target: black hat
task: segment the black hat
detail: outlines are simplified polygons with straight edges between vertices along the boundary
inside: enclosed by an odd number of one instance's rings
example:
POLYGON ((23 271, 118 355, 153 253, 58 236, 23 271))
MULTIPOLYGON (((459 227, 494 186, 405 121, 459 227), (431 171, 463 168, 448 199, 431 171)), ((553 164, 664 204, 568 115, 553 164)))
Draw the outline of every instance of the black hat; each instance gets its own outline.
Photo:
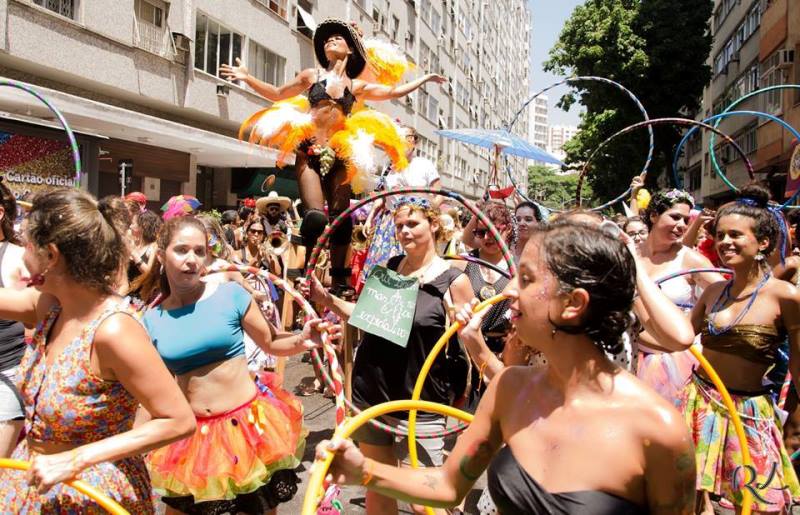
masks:
POLYGON ((324 51, 324 46, 326 41, 330 36, 338 34, 344 37, 352 52, 347 61, 346 70, 346 75, 352 79, 358 77, 363 71, 366 65, 366 53, 364 49, 359 35, 354 27, 345 21, 333 18, 329 18, 321 22, 314 33, 313 42, 316 56, 318 61, 322 67, 327 68, 329 63, 324 51))

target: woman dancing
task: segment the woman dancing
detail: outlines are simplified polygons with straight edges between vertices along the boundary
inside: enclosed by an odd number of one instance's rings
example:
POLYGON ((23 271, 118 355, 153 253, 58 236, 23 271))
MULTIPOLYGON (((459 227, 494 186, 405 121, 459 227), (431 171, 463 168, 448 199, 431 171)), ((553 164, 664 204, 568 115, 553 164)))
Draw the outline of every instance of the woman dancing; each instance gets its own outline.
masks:
MULTIPOLYGON (((398 238, 405 254, 390 259, 386 266, 404 276, 418 278, 420 284, 413 321, 406 347, 402 347, 383 338, 366 333, 358 348, 353 371, 353 401, 362 409, 387 401, 410 398, 421 367, 436 341, 445 333, 449 304, 461 305, 472 300, 472 291, 468 280, 461 271, 453 268, 435 253, 435 236, 438 229, 438 214, 424 198, 400 197, 393 216, 398 238)), ((455 336, 448 346, 448 351, 441 354, 434 363, 422 391, 421 399, 448 404, 465 393, 467 368, 455 336)), ((408 444, 406 440, 396 441, 393 436, 365 425, 354 437, 363 453, 376 461, 394 466, 407 456, 408 444)), ((313 279, 310 290, 313 300, 335 311, 344 321, 353 313, 354 305, 324 291, 317 280, 313 279)), ((443 463, 444 438, 429 438, 418 442, 422 446, 419 459, 426 465, 437 466, 443 463)), ((366 507, 369 514, 397 514, 397 501, 376 491, 367 492, 366 507)), ((421 433, 444 429, 446 421, 442 416, 422 413, 417 425, 421 433)), ((407 414, 399 413, 392 417, 383 417, 389 425, 407 427, 407 414)))
POLYGON ((416 503, 442 507, 452 506, 465 496, 488 466, 489 489, 500 513, 513 514, 622 515, 626 514, 689 515, 693 510, 694 455, 689 434, 678 412, 634 376, 610 363, 603 350, 615 351, 628 325, 635 291, 635 269, 632 257, 619 240, 598 229, 561 220, 536 229, 522 255, 519 273, 506 290, 512 297, 513 321, 523 342, 547 354, 548 368, 510 367, 502 371, 490 384, 472 421, 441 468, 403 469, 370 459, 349 441, 322 442, 316 450, 319 458, 328 450, 336 451, 330 478, 339 483, 362 485, 375 492, 416 503))
POLYGON ((243 288, 234 282, 210 283, 201 280, 208 251, 208 238, 204 225, 191 215, 169 219, 159 236, 157 256, 161 270, 157 272, 164 301, 144 314, 144 323, 159 353, 176 378, 196 417, 197 430, 191 437, 159 449, 150 455, 148 465, 154 488, 171 509, 190 514, 231 513, 261 514, 273 510, 279 503, 289 501, 296 491, 297 477, 293 470, 299 463, 305 443, 301 404, 289 394, 271 384, 256 385, 248 371, 244 350, 243 334, 248 333, 266 352, 276 355, 292 355, 319 345, 322 330, 338 337, 339 328, 313 320, 306 322, 302 332, 296 335, 280 331, 266 321, 255 302, 243 288))
MULTIPOLYGON (((314 51, 321 67, 305 69, 281 87, 268 84, 253 77, 237 58, 236 66, 221 65, 220 72, 226 78, 243 81, 270 102, 286 101, 256 114, 243 124, 243 129, 249 128, 255 120, 255 140, 280 148, 283 153, 295 152, 295 168, 301 197, 305 210, 300 232, 307 250, 314 246, 328 221, 324 209, 327 202, 328 214, 335 216, 347 209, 352 193, 368 188, 369 176, 377 171, 374 166, 364 168, 360 163, 372 161, 372 157, 354 155, 364 148, 360 134, 365 134, 388 153, 397 169, 405 169, 404 142, 396 127, 388 117, 366 109, 353 112, 355 106, 363 101, 378 101, 394 99, 407 95, 428 82, 443 83, 445 78, 435 74, 428 74, 406 84, 394 86, 372 83, 357 79, 367 67, 368 60, 360 35, 351 24, 335 19, 327 19, 318 25, 313 37, 314 51), (308 96, 289 100, 303 92, 308 96)), ((350 274, 345 262, 352 233, 352 221, 341 224, 331 239, 331 277, 337 288, 345 288, 350 274)))
POLYGON ((752 508, 758 513, 780 513, 800 496, 800 485, 783 444, 779 420, 762 380, 776 359, 777 350, 788 334, 790 346, 789 367, 797 387, 800 375, 800 295, 793 285, 773 277, 765 259, 779 242, 780 229, 774 214, 767 209, 769 194, 762 186, 750 185, 742 189, 741 198, 720 208, 715 217, 713 231, 717 250, 724 265, 734 271, 733 279, 716 283, 708 287, 693 309, 691 317, 695 330, 702 333, 703 353, 728 388, 744 425, 755 476, 742 469, 742 450, 720 397, 704 372, 695 371, 681 392, 678 403, 691 429, 696 447, 698 508, 713 514, 708 498, 709 494, 720 496, 740 507, 742 502, 742 485, 755 485, 752 508))
POLYGON ((196 426, 188 404, 126 301, 114 294, 114 280, 127 261, 124 228, 117 224, 123 207, 102 200, 99 204, 90 195, 77 189, 60 189, 36 195, 27 223, 27 242, 24 258, 32 288, 21 291, 0 289, 0 317, 18 320, 37 329, 20 365, 20 391, 25 404, 26 437, 14 451, 13 458, 32 461, 31 472, 0 470, 0 513, 106 513, 99 505, 59 483, 73 478, 83 480, 120 503, 130 513, 154 514, 151 486, 142 454, 190 435, 196 426), (134 418, 139 405, 151 414, 150 420, 133 428, 134 418))

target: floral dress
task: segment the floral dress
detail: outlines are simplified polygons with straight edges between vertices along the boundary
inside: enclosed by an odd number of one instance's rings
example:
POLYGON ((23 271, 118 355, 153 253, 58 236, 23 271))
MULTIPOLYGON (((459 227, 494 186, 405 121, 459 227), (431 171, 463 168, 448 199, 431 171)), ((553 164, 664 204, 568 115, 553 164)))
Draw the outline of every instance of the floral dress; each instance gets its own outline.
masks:
MULTIPOLYGON (((135 316, 127 300, 109 308, 84 328, 82 334, 67 345, 51 365, 47 367, 45 352, 47 337, 61 310, 56 304, 37 327, 20 365, 20 391, 25 404, 25 425, 27 437, 37 441, 83 445, 131 430, 138 402, 119 382, 105 380, 95 375, 90 366, 90 354, 95 331, 104 320, 116 313, 123 312, 135 316)), ((0 469, 0 513, 61 514, 106 514, 105 510, 86 496, 62 484, 56 485, 43 495, 28 487, 27 472, 0 469)), ((85 469, 76 477, 115 500, 131 513, 142 514, 154 513, 153 495, 143 457, 135 456, 112 462, 104 462, 85 469)), ((12 458, 29 461, 31 456, 25 439, 14 450, 12 458)))

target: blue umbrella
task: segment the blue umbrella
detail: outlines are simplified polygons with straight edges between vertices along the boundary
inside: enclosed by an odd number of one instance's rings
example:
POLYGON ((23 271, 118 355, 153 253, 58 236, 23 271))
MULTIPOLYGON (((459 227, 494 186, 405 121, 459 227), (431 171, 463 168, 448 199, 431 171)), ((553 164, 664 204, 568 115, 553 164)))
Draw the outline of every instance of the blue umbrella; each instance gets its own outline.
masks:
POLYGON ((562 162, 544 150, 530 143, 526 140, 504 129, 491 130, 483 129, 465 128, 467 129, 458 129, 436 130, 435 133, 450 139, 486 148, 493 149, 497 152, 561 166, 562 162))

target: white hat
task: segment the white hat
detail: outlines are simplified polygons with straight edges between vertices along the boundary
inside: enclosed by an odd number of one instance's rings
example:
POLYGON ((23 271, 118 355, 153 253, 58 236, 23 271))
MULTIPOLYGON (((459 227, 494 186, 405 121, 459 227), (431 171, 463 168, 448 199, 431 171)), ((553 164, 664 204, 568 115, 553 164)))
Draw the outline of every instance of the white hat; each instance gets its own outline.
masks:
POLYGON ((280 196, 275 191, 271 191, 266 197, 257 198, 256 205, 256 210, 262 214, 266 213, 268 206, 272 204, 279 204, 281 211, 287 210, 291 206, 291 201, 288 197, 280 196))

